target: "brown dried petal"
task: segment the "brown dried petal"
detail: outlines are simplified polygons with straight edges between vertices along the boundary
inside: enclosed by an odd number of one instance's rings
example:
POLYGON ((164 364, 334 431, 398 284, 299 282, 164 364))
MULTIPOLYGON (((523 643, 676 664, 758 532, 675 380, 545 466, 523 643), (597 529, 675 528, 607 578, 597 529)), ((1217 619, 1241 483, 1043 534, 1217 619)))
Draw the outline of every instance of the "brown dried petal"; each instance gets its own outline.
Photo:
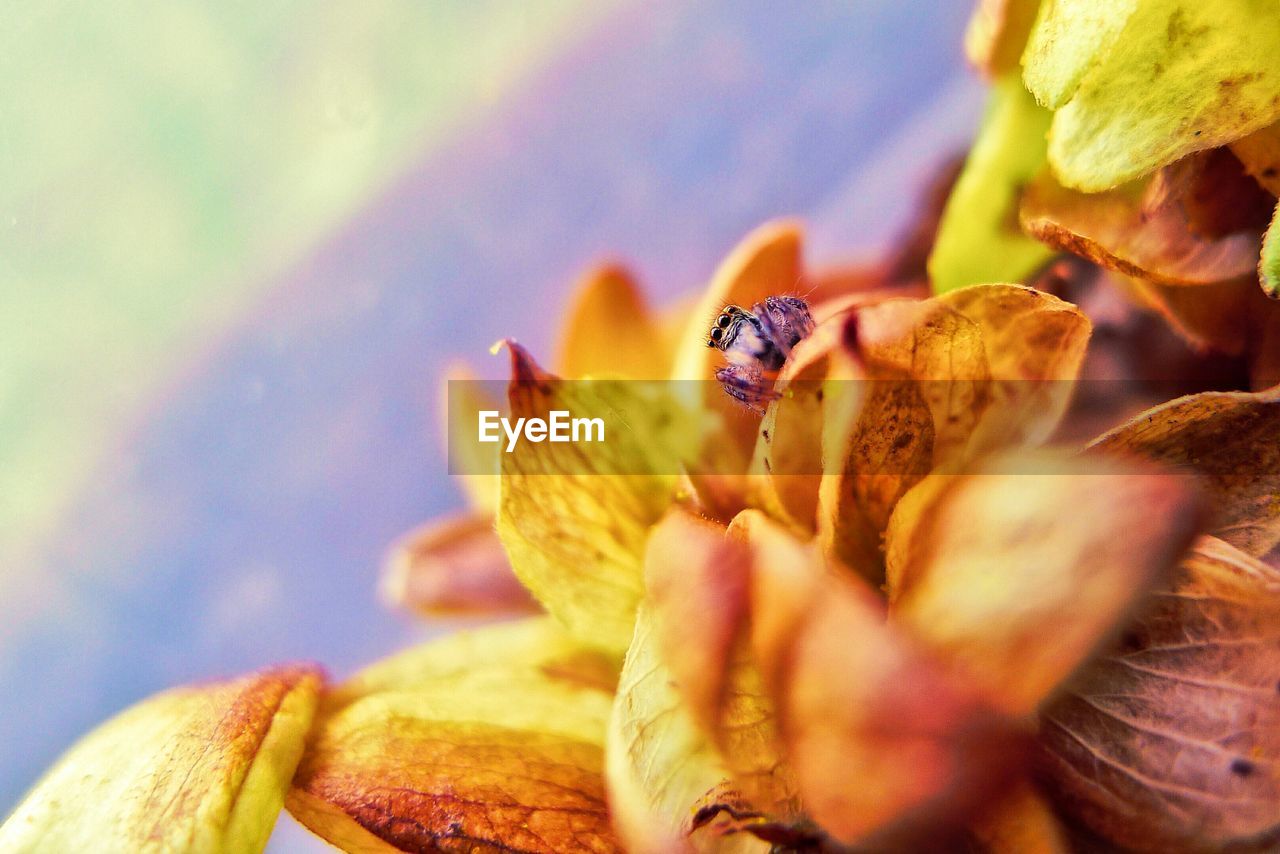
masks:
POLYGON ((645 554, 645 580, 659 649, 676 684, 695 718, 710 730, 720 716, 726 688, 726 675, 735 640, 746 617, 746 602, 751 556, 742 542, 726 536, 726 528, 678 508, 670 511, 651 531, 645 554))
POLYGON ((537 618, 452 636, 374 665, 324 699, 310 744, 287 799, 288 810, 302 823, 334 845, 351 850, 566 852, 612 852, 621 850, 610 829, 603 779, 603 743, 616 665, 576 644, 548 618, 537 618))
POLYGON ((1024 230, 1053 247, 1073 253, 1117 272, 1164 284, 1195 285, 1226 281, 1251 274, 1254 269, 1260 245, 1258 232, 1251 230, 1236 232, 1217 238, 1199 236, 1190 228, 1184 207, 1171 202, 1144 209, 1143 200, 1146 184, 1130 184, 1105 192, 1086 194, 1062 187, 1046 170, 1028 186, 1022 198, 1020 217, 1024 230))
POLYGON ((1147 411, 1096 439, 1089 447, 1092 452, 1135 455, 1198 472, 1208 500, 1211 532, 1253 555, 1263 555, 1280 541, 1280 441, 1280 388, 1262 392, 1207 392, 1179 398, 1147 411))
POLYGON ((793 543, 783 529, 758 517, 751 524, 758 562, 753 591, 753 644, 776 705, 781 731, 806 810, 823 829, 841 842, 875 845, 931 838, 986 799, 1005 780, 1021 754, 1017 725, 997 714, 892 626, 887 626, 876 593, 851 576, 824 570, 814 551, 793 543), (794 558, 808 553, 808 566, 794 558))
POLYGON ((1184 478, 1104 461, 1044 451, 1023 452, 992 458, 963 475, 945 477, 946 485, 921 484, 927 506, 905 499, 888 530, 891 616, 956 668, 995 705, 1014 717, 1029 714, 1112 633, 1138 596, 1182 555, 1195 533, 1197 514, 1192 485, 1184 478))
POLYGON ((1264 128, 1250 135, 1234 141, 1230 146, 1233 153, 1242 163, 1246 171, 1262 186, 1276 196, 1280 196, 1280 122, 1264 128))
POLYGON ((1272 850, 1280 838, 1280 649, 1280 573, 1216 539, 1204 538, 1166 586, 1151 597, 1147 611, 1130 627, 1119 649, 1090 665, 1071 685, 1069 694, 1043 711, 1041 736, 1049 776, 1069 813, 1112 841, 1143 851, 1272 850))

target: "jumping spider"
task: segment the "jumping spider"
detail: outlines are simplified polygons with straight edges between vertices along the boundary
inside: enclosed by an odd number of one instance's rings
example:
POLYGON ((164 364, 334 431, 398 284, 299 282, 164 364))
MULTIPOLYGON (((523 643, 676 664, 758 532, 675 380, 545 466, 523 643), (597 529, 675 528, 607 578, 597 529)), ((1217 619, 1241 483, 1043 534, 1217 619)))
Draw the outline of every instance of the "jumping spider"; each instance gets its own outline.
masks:
POLYGON ((814 325, 807 303, 799 297, 769 296, 761 303, 754 304, 750 311, 735 305, 726 306, 715 320, 708 334, 707 346, 721 350, 730 364, 716 370, 715 376, 727 393, 757 414, 763 414, 763 403, 778 397, 772 386, 776 373, 786 361, 795 345, 813 331, 814 325))

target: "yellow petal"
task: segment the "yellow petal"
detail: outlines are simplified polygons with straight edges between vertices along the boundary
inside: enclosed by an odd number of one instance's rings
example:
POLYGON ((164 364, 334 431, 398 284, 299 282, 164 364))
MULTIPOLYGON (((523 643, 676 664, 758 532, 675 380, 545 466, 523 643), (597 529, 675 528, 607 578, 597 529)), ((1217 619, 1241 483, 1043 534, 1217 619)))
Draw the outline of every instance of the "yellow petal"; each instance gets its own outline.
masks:
POLYGON ((1193 488, 1186 478, 1050 452, 1024 452, 993 458, 963 476, 946 476, 946 486, 923 485, 924 505, 904 499, 888 530, 888 574, 893 618, 958 668, 999 707, 1015 717, 1028 714, 1111 634, 1137 597, 1178 560, 1196 532, 1197 510, 1193 488))
POLYGON ((1017 223, 1018 197, 1024 184, 1040 171, 1045 162, 1045 136, 1051 114, 1037 105, 1016 74, 1011 74, 997 81, 981 129, 945 209, 927 269, 935 292, 941 293, 972 284, 1021 281, 1051 257, 1051 251, 1022 233, 1017 223))
POLYGON ((1041 5, 1022 57, 1024 83, 1041 105, 1054 109, 1063 106, 1073 97, 1083 78, 1094 66, 1108 55, 1128 20, 1139 4, 1137 0, 1111 0, 1101 3, 1091 0, 1046 0, 1041 5))
POLYGON ((638 286, 626 269, 616 265, 603 265, 587 272, 579 281, 572 305, 565 318, 560 336, 560 348, 556 363, 558 374, 571 378, 610 375, 642 379, 655 379, 666 376, 669 370, 670 351, 663 348, 658 324, 645 302, 638 286))
POLYGON ((1090 446, 1092 451, 1109 454, 1134 455, 1198 472, 1208 500, 1211 532, 1251 554, 1263 555, 1280 542, 1280 442, 1280 387, 1264 392, 1207 392, 1179 398, 1146 411, 1095 440, 1090 446))
POLYGON ((1203 236, 1188 227, 1187 213, 1179 198, 1154 207, 1143 202, 1148 185, 1132 184, 1103 193, 1085 194, 1062 187, 1047 171, 1036 178, 1023 195, 1020 217, 1026 231, 1053 247, 1076 254, 1106 268, 1128 275, 1164 284, 1195 285, 1222 282, 1250 274, 1255 268, 1259 245, 1257 232, 1242 229, 1222 236, 1203 236))
POLYGON ((516 578, 496 533, 492 515, 471 512, 434 521, 412 532, 394 546, 384 568, 383 591, 388 600, 397 605, 430 616, 515 613, 530 613, 539 610, 537 602, 516 578))
POLYGON ((1266 127, 1232 143, 1230 147, 1233 153, 1242 163, 1246 171, 1261 185, 1274 195, 1280 196, 1280 122, 1266 127))
POLYGON ((1041 0, 978 0, 965 32, 964 43, 966 56, 973 65, 990 76, 996 76, 1016 69, 1041 0))
POLYGON ((621 654, 629 644, 636 605, 641 597, 643 550, 649 527, 661 517, 673 500, 683 447, 696 448, 703 440, 697 424, 689 421, 666 394, 668 383, 561 381, 543 372, 523 349, 511 341, 512 379, 509 389, 509 417, 547 417, 550 410, 566 410, 576 417, 601 417, 606 423, 605 441, 555 443, 520 441, 512 452, 502 454, 501 498, 497 529, 517 577, 556 618, 581 640, 621 654))
POLYGON ((286 666, 231 680, 184 687, 157 694, 120 714, 80 740, 41 780, 0 829, 0 848, 7 852, 35 851, 261 851, 272 831, 311 722, 322 676, 310 666, 286 666))
POLYGON ((1280 76, 1275 59, 1280 53, 1280 21, 1270 0, 1220 0, 1211 4, 1193 0, 1146 0, 1129 17, 1112 50, 1094 66, 1080 84, 1073 99, 1055 113, 1049 137, 1049 159, 1061 183, 1086 193, 1107 190, 1191 153, 1233 142, 1280 119, 1280 76))
POLYGON ((489 394, 490 390, 496 390, 497 386, 477 380, 473 372, 465 364, 457 363, 446 368, 441 391, 441 409, 451 472, 459 472, 455 476, 473 508, 491 514, 496 513, 498 500, 499 456, 498 446, 469 441, 476 433, 479 414, 482 410, 500 410, 499 402, 489 394))
POLYGON ((367 669, 323 700, 309 747, 287 798, 288 809, 299 821, 334 845, 349 850, 496 850, 526 852, 608 852, 620 850, 610 830, 603 779, 603 742, 617 666, 610 660, 584 649, 546 618, 534 618, 454 636, 407 652, 367 669))
POLYGON ((805 809, 824 830, 843 843, 862 843, 872 850, 914 843, 904 850, 931 850, 927 844, 953 820, 968 816, 1006 781, 1023 756, 1017 725, 995 713, 899 630, 886 624, 878 595, 846 572, 826 570, 813 549, 800 546, 780 527, 756 515, 749 524, 758 557, 753 585, 753 641, 765 680, 775 700, 782 739, 795 772, 805 809))
POLYGON ((751 832, 772 830, 787 820, 767 815, 743 796, 735 785, 733 772, 680 697, 662 655, 649 605, 643 603, 637 617, 634 640, 626 658, 609 727, 607 758, 610 803, 616 827, 628 850, 640 854, 663 854, 680 851, 769 851, 769 845, 752 837, 751 832), (714 820, 726 814, 750 816, 741 832, 723 838, 714 820))
POLYGON ((1072 682, 1070 692, 1042 713, 1041 739, 1049 759, 1047 769, 1066 812, 1102 836, 1120 844, 1150 851, 1271 850, 1280 827, 1280 703, 1276 703, 1280 637, 1280 573, 1222 542, 1205 537, 1127 631, 1117 650, 1092 664, 1072 682))
POLYGON ((980 843, 985 854, 1071 854, 1072 849, 1046 798, 1028 782, 1023 781, 1003 796, 971 826, 971 830, 980 843))

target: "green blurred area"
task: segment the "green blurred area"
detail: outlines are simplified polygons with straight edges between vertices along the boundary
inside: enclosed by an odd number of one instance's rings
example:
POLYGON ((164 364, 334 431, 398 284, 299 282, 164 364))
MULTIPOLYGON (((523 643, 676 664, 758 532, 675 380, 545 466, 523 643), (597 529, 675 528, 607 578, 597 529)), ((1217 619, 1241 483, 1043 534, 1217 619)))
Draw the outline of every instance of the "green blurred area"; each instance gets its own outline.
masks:
POLYGON ((52 3, 8 7, 0 44, 0 313, 0 580, 10 581, 117 437, 168 381, 253 305, 256 296, 313 245, 468 119, 508 94, 538 63, 616 4, 545 0, 538 3, 381 1, 354 3, 52 3))

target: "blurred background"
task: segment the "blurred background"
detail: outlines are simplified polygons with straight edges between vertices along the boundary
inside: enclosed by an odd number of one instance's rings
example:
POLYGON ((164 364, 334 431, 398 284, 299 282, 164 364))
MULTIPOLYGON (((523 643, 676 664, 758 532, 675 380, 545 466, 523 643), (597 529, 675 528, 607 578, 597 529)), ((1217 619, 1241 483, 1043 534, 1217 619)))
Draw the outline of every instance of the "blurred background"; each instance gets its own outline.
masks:
MULTIPOLYGON (((76 736, 135 700, 176 683, 241 672, 284 659, 319 659, 336 676, 442 629, 387 610, 377 598, 377 571, 388 543, 411 526, 460 505, 436 432, 437 379, 448 361, 464 357, 488 377, 503 374, 487 345, 510 334, 546 358, 575 276, 602 257, 626 261, 658 301, 699 287, 742 235, 765 219, 793 214, 808 224, 807 258, 821 264, 873 252, 905 218, 930 169, 966 143, 982 111, 982 86, 962 65, 960 42, 969 4, 894 0, 830 3, 372 0, 360 3, 47 2, 8 9, 0 39, 0 458, 0 816, 76 736)), ((285 818, 272 841, 273 851, 325 849, 285 818)))

